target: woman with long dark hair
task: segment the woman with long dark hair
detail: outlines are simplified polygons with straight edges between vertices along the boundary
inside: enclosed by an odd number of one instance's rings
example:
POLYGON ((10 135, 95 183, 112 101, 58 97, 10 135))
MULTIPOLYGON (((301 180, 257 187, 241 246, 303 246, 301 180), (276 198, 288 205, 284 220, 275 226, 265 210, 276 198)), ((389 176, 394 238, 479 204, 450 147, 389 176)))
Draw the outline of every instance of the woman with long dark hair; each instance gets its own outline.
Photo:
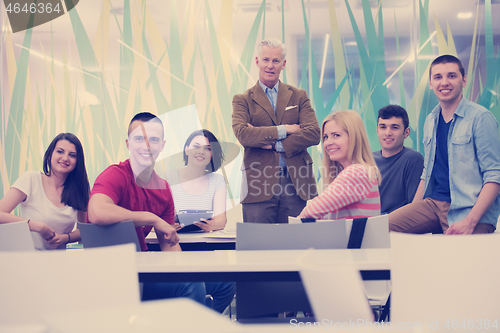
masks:
POLYGON ((172 191, 174 199, 176 212, 184 210, 204 210, 213 211, 213 217, 202 222, 193 223, 204 231, 208 232, 223 229, 226 224, 226 200, 227 188, 224 177, 222 175, 215 173, 221 166, 224 159, 224 155, 220 144, 214 134, 208 130, 204 129, 192 132, 187 139, 184 146, 183 156, 185 167, 177 170, 173 170, 166 173, 166 177, 172 191))
POLYGON ((54 138, 45 152, 43 163, 43 172, 33 171, 27 171, 12 185, 10 189, 0 201, 0 223, 7 223, 27 220, 31 232, 36 250, 55 249, 64 249, 67 243, 74 242, 80 240, 80 233, 78 229, 73 230, 77 221, 84 222, 89 198, 90 189, 85 164, 85 160, 82 146, 78 138, 70 133, 61 133, 54 138), (20 204, 20 216, 16 216, 10 213, 20 204))
MULTIPOLYGON (((205 232, 209 232, 223 229, 226 224, 226 199, 227 187, 224 177, 216 172, 221 166, 225 158, 221 146, 215 135, 208 130, 196 130, 188 136, 184 146, 183 156, 185 167, 177 170, 167 171, 166 177, 172 191, 176 213, 180 211, 190 211, 194 210, 213 211, 213 217, 193 223, 205 232)), ((211 296, 213 300, 213 308, 221 314, 231 302, 235 293, 235 285, 231 282, 205 282, 206 294, 211 296)), ((183 227, 176 224, 177 229, 183 227)))

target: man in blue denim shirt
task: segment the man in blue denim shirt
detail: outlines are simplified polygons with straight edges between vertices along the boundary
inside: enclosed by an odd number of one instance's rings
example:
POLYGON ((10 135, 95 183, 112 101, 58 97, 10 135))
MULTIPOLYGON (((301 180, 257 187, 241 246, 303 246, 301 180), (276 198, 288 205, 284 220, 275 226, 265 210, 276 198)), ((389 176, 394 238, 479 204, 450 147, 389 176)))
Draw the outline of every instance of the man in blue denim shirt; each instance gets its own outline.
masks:
POLYGON ((439 100, 439 105, 427 116, 424 127, 425 163, 420 183, 412 203, 400 208, 389 215, 389 227, 391 231, 414 233, 434 233, 457 234, 490 233, 494 231, 500 211, 500 143, 497 120, 491 112, 481 106, 463 98, 462 91, 466 84, 466 79, 463 66, 459 59, 450 55, 444 55, 435 59, 430 66, 430 86, 439 100))

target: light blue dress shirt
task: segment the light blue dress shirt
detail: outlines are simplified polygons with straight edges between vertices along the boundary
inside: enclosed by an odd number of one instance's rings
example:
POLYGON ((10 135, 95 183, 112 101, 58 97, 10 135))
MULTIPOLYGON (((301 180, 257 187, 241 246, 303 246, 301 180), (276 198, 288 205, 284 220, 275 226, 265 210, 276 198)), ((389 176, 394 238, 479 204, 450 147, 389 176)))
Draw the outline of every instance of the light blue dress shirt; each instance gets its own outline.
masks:
MULTIPOLYGON (((500 183, 500 141, 497 121, 494 115, 485 108, 462 97, 452 119, 448 135, 448 153, 451 202, 448 214, 448 221, 450 225, 464 219, 475 204, 484 184, 491 182, 500 183)), ((433 177, 432 173, 436 151, 436 131, 441 108, 439 104, 427 117, 424 126, 424 142, 425 158, 424 167, 421 179, 425 180, 425 198, 432 194, 433 177)), ((500 213, 500 196, 498 196, 479 221, 481 223, 488 223, 496 226, 497 220, 500 213)))
MULTIPOLYGON (((279 86, 279 80, 273 88, 269 88, 265 85, 259 80, 259 84, 266 94, 276 114, 276 108, 277 98, 279 86)), ((278 135, 278 140, 275 145, 276 147, 276 151, 281 153, 285 151, 282 144, 280 140, 281 140, 287 137, 286 129, 284 125, 277 125, 278 135)), ((286 163, 281 155, 280 158, 280 166, 285 167, 286 163)))

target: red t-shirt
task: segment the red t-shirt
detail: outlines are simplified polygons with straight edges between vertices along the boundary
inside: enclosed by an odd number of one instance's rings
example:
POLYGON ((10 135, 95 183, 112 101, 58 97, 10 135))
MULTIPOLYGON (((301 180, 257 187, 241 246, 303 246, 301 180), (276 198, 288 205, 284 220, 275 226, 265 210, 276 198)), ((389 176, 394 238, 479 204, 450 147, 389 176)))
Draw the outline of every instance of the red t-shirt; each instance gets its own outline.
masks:
MULTIPOLYGON (((168 183, 153 171, 151 179, 148 183, 142 183, 135 180, 128 158, 126 161, 110 166, 99 175, 94 183, 90 197, 97 193, 104 194, 111 198, 116 205, 132 211, 148 211, 158 216, 170 224, 174 224, 174 214, 175 214, 173 197, 168 183)), ((137 234, 143 251, 147 250, 145 238, 152 228, 150 225, 146 227, 136 227, 137 234)))

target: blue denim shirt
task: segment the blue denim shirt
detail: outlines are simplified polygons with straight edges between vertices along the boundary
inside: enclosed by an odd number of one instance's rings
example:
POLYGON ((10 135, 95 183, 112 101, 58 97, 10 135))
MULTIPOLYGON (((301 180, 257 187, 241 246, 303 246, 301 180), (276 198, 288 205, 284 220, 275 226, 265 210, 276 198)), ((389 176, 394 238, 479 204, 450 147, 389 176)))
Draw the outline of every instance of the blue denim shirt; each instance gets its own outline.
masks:
MULTIPOLYGON (((448 214, 448 221, 450 225, 464 219, 475 204, 483 185, 489 182, 500 183, 500 141, 497 121, 493 114, 483 107, 462 97, 452 119, 448 136, 448 155, 451 202, 448 214)), ((425 180, 425 192, 424 197, 428 197, 432 192, 433 177, 432 172, 435 159, 436 147, 436 130, 441 108, 439 104, 427 117, 424 126, 424 137, 423 141, 425 152, 424 168, 421 179, 425 180)), ((499 195, 478 222, 491 224, 495 226, 500 212, 500 196, 499 195)))

